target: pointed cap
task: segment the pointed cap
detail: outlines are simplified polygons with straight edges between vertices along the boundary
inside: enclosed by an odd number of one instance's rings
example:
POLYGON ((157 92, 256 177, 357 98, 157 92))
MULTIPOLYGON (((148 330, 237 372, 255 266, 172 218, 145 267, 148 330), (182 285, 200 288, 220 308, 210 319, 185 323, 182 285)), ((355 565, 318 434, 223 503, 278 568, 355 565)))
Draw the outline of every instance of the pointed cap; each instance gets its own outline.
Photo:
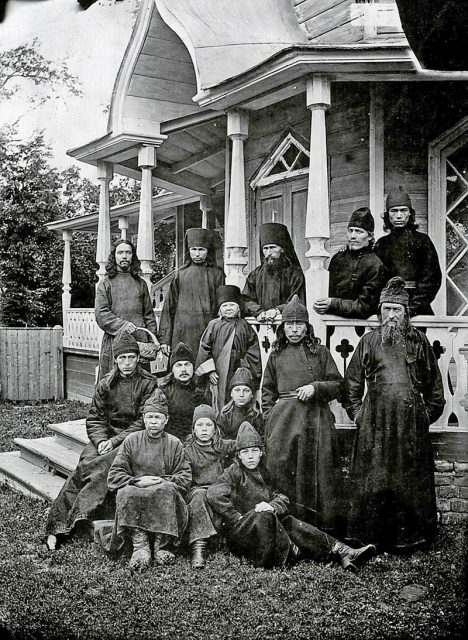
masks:
POLYGON ((301 303, 299 298, 296 293, 291 300, 285 306, 282 313, 282 322, 309 322, 309 315, 306 307, 301 303))
POLYGON ((143 410, 143 415, 149 412, 161 413, 167 416, 168 414, 168 406, 166 397, 162 391, 158 388, 156 388, 152 395, 148 399, 145 403, 143 410))
POLYGON ((399 276, 395 276, 388 281, 381 293, 380 297, 379 306, 383 303, 387 303, 400 304, 408 308, 409 296, 405 288, 405 281, 399 276))
POLYGON ((412 203, 409 194, 400 186, 398 190, 395 190, 388 193, 386 201, 386 211, 393 207, 402 206, 406 206, 411 209, 412 207, 412 203))
POLYGON ((206 404, 202 404, 195 407, 192 421, 192 425, 195 425, 196 421, 201 418, 210 418, 216 426, 216 414, 212 407, 206 404))
POLYGON ((250 388, 254 393, 255 389, 255 383, 252 375, 249 369, 245 367, 239 367, 235 372, 231 379, 229 386, 229 392, 236 386, 244 385, 250 388))
POLYGON ((348 228, 350 227, 359 228, 372 233, 375 227, 374 219, 369 208, 367 207, 362 207, 355 210, 352 214, 348 224, 348 228))
POLYGON ((179 342, 176 347, 171 354, 170 361, 170 368, 172 369, 173 365, 177 362, 182 361, 187 361, 195 365, 195 360, 194 355, 191 349, 186 345, 182 342, 179 342))
POLYGON ((137 340, 132 335, 125 331, 123 331, 120 335, 115 338, 112 346, 114 359, 123 354, 130 353, 140 354, 140 351, 137 340))
POLYGON ((258 447, 262 448, 262 441, 260 436, 253 426, 247 421, 245 421, 240 425, 236 439, 236 446, 235 444, 236 451, 252 447, 258 447))

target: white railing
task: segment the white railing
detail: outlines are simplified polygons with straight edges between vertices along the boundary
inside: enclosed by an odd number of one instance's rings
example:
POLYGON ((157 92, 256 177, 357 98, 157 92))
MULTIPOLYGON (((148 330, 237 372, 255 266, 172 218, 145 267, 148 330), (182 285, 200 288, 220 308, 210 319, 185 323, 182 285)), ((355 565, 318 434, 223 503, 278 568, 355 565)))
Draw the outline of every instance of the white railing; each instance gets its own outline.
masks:
POLYGON ((152 285, 151 293, 154 306, 155 313, 159 318, 161 313, 165 298, 171 283, 176 271, 173 271, 156 283, 152 285))
POLYGON ((92 352, 99 352, 101 342, 103 333, 97 324, 95 318, 94 309, 84 308, 71 308, 66 311, 64 322, 64 334, 63 343, 65 348, 72 349, 77 349, 92 352))

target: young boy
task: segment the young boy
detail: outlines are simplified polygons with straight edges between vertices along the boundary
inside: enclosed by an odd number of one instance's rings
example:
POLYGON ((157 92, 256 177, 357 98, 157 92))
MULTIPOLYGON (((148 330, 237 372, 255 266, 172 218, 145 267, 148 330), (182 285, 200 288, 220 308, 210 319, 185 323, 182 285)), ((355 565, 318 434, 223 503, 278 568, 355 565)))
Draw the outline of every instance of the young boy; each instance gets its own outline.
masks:
POLYGON ((143 411, 145 430, 131 435, 125 439, 110 469, 108 476, 108 486, 111 491, 116 491, 116 513, 112 537, 108 545, 104 544, 107 551, 114 552, 122 548, 125 535, 130 535, 133 545, 133 553, 128 567, 135 570, 145 570, 151 562, 152 546, 155 564, 171 564, 175 559, 171 552, 162 550, 163 546, 181 539, 188 522, 188 510, 183 497, 190 487, 191 477, 190 465, 185 458, 181 442, 174 436, 163 432, 168 419, 167 403, 163 393, 157 390, 145 404, 143 411))
POLYGON ((239 367, 230 381, 229 390, 231 395, 231 399, 223 408, 219 417, 218 424, 222 437, 235 439, 237 435, 240 425, 246 420, 250 422, 260 434, 263 434, 263 416, 259 409, 256 405, 254 396, 256 389, 252 375, 248 368, 239 367))
POLYGON ((287 497, 271 488, 264 478, 260 463, 262 456, 262 445, 260 437, 251 424, 245 421, 240 427, 236 441, 237 460, 228 468, 208 490, 207 501, 215 513, 219 515, 224 522, 224 532, 228 548, 236 555, 244 556, 253 562, 255 566, 267 568, 284 565, 288 559, 292 561, 299 559, 301 555, 317 561, 331 559, 338 560, 344 568, 354 570, 358 565, 374 555, 377 549, 371 544, 358 549, 353 549, 309 524, 303 522, 287 514, 289 501, 287 497))
POLYGON ((214 516, 206 500, 206 493, 208 488, 221 474, 224 470, 227 460, 234 451, 236 441, 221 439, 216 424, 216 416, 214 410, 209 406, 204 404, 196 407, 194 411, 193 422, 193 433, 187 440, 185 446, 185 455, 191 466, 192 472, 192 487, 187 497, 189 516, 189 523, 188 528, 191 553, 191 565, 193 569, 200 569, 204 567, 206 562, 206 549, 209 539, 217 535, 217 531, 213 523, 214 516))
POLYGON ((208 375, 210 383, 215 390, 214 405, 218 416, 229 397, 228 383, 239 366, 244 366, 249 369, 255 381, 259 383, 262 373, 260 350, 257 335, 253 328, 241 316, 241 293, 238 287, 230 285, 226 285, 217 288, 217 297, 219 312, 219 317, 210 321, 201 338, 194 374, 200 377, 208 375))

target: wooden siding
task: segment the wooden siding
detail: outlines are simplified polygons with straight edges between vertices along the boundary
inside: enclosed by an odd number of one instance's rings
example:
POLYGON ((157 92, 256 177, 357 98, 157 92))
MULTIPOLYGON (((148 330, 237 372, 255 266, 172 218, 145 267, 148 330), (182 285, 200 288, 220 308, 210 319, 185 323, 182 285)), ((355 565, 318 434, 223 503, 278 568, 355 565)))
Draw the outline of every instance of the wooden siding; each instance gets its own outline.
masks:
POLYGON ((65 351, 64 355, 65 373, 65 392, 68 399, 90 402, 93 396, 95 387, 96 368, 98 365, 98 356, 75 352, 65 351))
POLYGON ((63 363, 62 328, 14 328, 0 327, 0 396, 2 400, 21 401, 59 400, 63 399, 63 363))

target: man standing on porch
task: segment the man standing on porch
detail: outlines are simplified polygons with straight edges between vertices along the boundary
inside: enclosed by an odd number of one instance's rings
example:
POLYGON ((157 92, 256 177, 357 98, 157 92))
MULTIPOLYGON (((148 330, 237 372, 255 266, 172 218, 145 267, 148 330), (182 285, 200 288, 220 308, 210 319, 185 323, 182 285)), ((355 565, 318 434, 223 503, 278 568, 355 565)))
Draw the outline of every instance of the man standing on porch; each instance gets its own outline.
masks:
POLYGON ((380 327, 364 335, 357 346, 345 375, 346 407, 348 414, 357 426, 351 469, 349 500, 349 535, 378 544, 386 550, 410 549, 432 539, 434 535, 437 517, 434 482, 434 462, 429 427, 442 413, 445 403, 440 372, 432 348, 425 335, 412 326, 409 319, 409 296, 402 278, 394 277, 387 284, 380 297, 380 327))
POLYGON ((217 315, 218 309, 216 292, 219 287, 224 284, 225 276, 221 268, 216 265, 216 232, 208 229, 198 228, 191 228, 186 231, 184 248, 185 258, 184 265, 178 270, 171 282, 163 307, 160 323, 160 333, 161 349, 164 354, 168 356, 171 350, 175 348, 179 342, 184 343, 194 354, 198 353, 200 339, 209 322, 217 315))
POLYGON ((112 368, 114 361, 113 346, 114 338, 118 332, 124 331, 133 335, 138 342, 147 342, 152 341, 146 332, 137 330, 138 327, 144 327, 156 335, 157 327, 149 293, 146 283, 139 275, 140 271, 140 264, 133 244, 127 240, 119 240, 114 243, 106 269, 107 274, 97 287, 95 303, 95 315, 97 323, 104 332, 100 355, 99 370, 99 379, 103 378, 112 368))
POLYGON ((374 251, 388 270, 388 277, 399 276, 403 278, 409 295, 409 316, 422 315, 434 315, 431 305, 441 285, 442 275, 436 250, 428 235, 417 231, 418 226, 415 222, 415 212, 409 195, 401 188, 388 194, 386 202, 386 210, 383 216, 385 229, 391 231, 388 235, 381 237, 376 243, 374 251))
POLYGON ((246 300, 245 305, 245 315, 255 316, 258 320, 272 319, 280 315, 285 305, 297 294, 301 302, 305 304, 305 279, 288 230, 285 225, 277 223, 264 223, 259 230, 259 236, 261 265, 252 271, 247 278, 243 293, 246 300))

